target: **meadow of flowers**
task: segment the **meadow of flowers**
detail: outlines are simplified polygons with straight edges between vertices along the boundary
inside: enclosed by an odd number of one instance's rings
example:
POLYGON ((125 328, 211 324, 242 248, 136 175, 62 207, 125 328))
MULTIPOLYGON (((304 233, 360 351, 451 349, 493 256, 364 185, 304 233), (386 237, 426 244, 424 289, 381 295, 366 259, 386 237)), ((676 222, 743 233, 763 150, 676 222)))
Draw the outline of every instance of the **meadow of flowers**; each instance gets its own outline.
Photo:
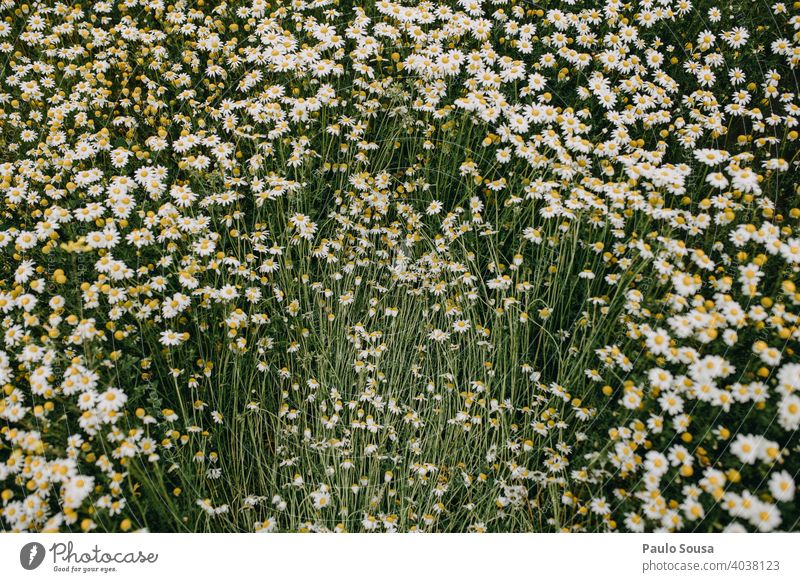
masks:
POLYGON ((234 0, 0 1, 0 529, 7 531, 315 531, 320 532, 793 531, 799 526, 800 328, 800 3, 739 0, 443 0, 234 0))

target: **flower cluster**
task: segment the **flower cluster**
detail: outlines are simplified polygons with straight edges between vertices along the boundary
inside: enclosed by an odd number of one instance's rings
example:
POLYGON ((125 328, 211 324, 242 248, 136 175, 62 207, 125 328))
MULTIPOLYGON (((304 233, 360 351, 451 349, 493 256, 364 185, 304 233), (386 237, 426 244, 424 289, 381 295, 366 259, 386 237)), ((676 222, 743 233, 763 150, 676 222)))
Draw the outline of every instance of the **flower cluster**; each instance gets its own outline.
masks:
POLYGON ((7 530, 310 531, 765 531, 798 529, 796 490, 800 420, 800 188, 798 182, 800 3, 763 5, 675 0, 526 2, 519 0, 396 1, 284 0, 125 0, 88 3, 0 0, 0 144, 0 521, 7 530))

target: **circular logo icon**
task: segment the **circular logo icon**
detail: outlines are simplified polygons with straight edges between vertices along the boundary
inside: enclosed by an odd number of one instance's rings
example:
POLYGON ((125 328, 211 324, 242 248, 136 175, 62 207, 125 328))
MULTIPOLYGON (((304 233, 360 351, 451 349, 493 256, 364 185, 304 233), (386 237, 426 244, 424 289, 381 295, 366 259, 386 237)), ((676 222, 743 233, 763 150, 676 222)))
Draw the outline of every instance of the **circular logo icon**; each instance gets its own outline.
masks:
POLYGON ((45 557, 45 549, 43 545, 37 542, 30 542, 23 546, 20 552, 20 562, 23 568, 27 570, 33 570, 40 566, 45 557))

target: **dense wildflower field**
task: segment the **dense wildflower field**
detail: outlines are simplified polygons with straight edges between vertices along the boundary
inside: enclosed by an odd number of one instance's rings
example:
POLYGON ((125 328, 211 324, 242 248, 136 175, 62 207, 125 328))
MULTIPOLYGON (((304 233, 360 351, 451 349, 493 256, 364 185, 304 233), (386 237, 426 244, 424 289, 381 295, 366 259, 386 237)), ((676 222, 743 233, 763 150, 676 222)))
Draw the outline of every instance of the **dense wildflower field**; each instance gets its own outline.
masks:
POLYGON ((800 2, 673 0, 534 1, 164 0, 72 1, 0 0, 0 530, 9 531, 345 531, 349 532, 756 531, 800 530, 796 482, 800 465, 800 171, 800 2))

